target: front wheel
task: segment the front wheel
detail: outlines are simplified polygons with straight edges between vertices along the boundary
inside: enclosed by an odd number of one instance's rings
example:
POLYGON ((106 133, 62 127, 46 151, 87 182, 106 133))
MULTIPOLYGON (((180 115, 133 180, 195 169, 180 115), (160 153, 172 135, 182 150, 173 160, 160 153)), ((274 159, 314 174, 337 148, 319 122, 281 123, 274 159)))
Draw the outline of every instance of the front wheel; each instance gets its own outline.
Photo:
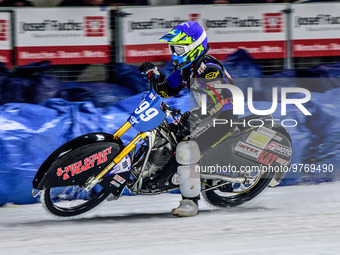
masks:
POLYGON ((70 186, 60 187, 48 188, 42 191, 41 198, 41 202, 46 210, 57 216, 66 217, 70 217, 74 216, 79 215, 88 211, 100 204, 110 193, 110 192, 104 189, 99 185, 97 184, 92 190, 88 192, 83 189, 79 186, 70 186))
POLYGON ((202 194, 206 201, 212 205, 219 207, 232 207, 240 205, 254 198, 264 190, 268 185, 273 177, 273 173, 267 172, 264 173, 259 171, 251 177, 255 180, 251 183, 245 184, 234 183, 208 179, 209 180, 202 180, 202 194))

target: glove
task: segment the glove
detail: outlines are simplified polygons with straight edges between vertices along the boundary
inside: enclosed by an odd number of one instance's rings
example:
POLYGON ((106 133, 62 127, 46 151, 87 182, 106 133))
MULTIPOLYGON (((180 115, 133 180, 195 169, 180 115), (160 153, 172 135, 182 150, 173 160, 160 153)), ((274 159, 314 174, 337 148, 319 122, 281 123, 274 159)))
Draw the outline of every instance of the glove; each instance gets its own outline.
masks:
POLYGON ((158 78, 158 77, 160 74, 156 66, 155 65, 149 62, 145 62, 139 66, 139 71, 146 76, 149 81, 152 79, 158 78))

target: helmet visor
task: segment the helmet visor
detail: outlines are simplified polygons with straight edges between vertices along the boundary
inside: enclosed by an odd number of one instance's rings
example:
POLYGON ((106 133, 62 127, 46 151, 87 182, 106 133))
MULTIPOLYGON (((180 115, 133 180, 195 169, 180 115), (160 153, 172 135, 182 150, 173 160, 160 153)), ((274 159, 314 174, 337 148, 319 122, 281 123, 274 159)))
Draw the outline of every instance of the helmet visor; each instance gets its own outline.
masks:
POLYGON ((177 56, 181 56, 185 54, 186 52, 185 46, 171 45, 169 45, 169 47, 171 54, 176 54, 177 56))

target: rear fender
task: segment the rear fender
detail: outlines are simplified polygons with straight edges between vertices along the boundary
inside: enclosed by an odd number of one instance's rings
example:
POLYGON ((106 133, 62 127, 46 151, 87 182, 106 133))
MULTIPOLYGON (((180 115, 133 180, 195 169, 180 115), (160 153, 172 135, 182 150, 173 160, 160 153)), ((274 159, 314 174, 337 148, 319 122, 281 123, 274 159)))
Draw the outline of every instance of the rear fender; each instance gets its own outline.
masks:
POLYGON ((279 124, 273 122, 271 116, 260 116, 252 115, 245 118, 241 118, 236 121, 239 123, 230 135, 225 135, 225 140, 218 145, 204 153, 201 161, 201 166, 209 166, 213 169, 216 166, 224 167, 227 171, 229 166, 234 166, 234 169, 251 169, 255 166, 268 172, 271 168, 275 171, 272 174, 272 170, 269 176, 273 176, 270 185, 275 186, 279 184, 284 178, 291 160, 292 145, 290 136, 285 128, 279 124), (248 123, 252 125, 251 127, 248 123))
POLYGON ((97 174, 108 165, 121 150, 124 146, 120 139, 114 139, 112 134, 104 133, 90 133, 76 138, 66 143, 53 152, 45 161, 41 166, 35 176, 33 182, 33 188, 39 190, 43 190, 47 188, 54 187, 76 185, 83 185, 88 178, 97 174))

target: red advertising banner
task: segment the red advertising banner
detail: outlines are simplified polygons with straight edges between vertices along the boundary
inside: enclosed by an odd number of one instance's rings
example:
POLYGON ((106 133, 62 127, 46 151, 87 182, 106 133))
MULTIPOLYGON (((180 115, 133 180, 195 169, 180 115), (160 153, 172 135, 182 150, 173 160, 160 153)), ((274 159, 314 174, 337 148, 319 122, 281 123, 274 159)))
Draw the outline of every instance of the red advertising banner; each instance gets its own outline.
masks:
POLYGON ((293 23, 292 26, 292 44, 293 48, 292 57, 306 57, 329 56, 340 56, 340 3, 315 3, 313 4, 296 4, 292 5, 294 11, 292 13, 293 17, 292 18, 293 23))
POLYGON ((107 9, 95 8, 83 8, 79 9, 69 8, 53 8, 48 9, 40 8, 27 8, 23 9, 19 8, 15 10, 16 12, 16 55, 16 64, 23 65, 33 61, 50 60, 54 65, 71 64, 89 64, 108 63, 110 60, 110 41, 107 9))
POLYGON ((293 57, 300 57, 321 56, 340 56, 340 38, 338 39, 316 39, 294 40, 293 43, 293 57))
POLYGON ((47 46, 43 47, 39 46, 23 47, 16 47, 16 58, 21 66, 29 63, 49 59, 51 63, 56 65, 63 64, 83 64, 108 63, 109 61, 109 46, 105 45, 90 45, 92 46, 87 45, 85 46, 47 46))

